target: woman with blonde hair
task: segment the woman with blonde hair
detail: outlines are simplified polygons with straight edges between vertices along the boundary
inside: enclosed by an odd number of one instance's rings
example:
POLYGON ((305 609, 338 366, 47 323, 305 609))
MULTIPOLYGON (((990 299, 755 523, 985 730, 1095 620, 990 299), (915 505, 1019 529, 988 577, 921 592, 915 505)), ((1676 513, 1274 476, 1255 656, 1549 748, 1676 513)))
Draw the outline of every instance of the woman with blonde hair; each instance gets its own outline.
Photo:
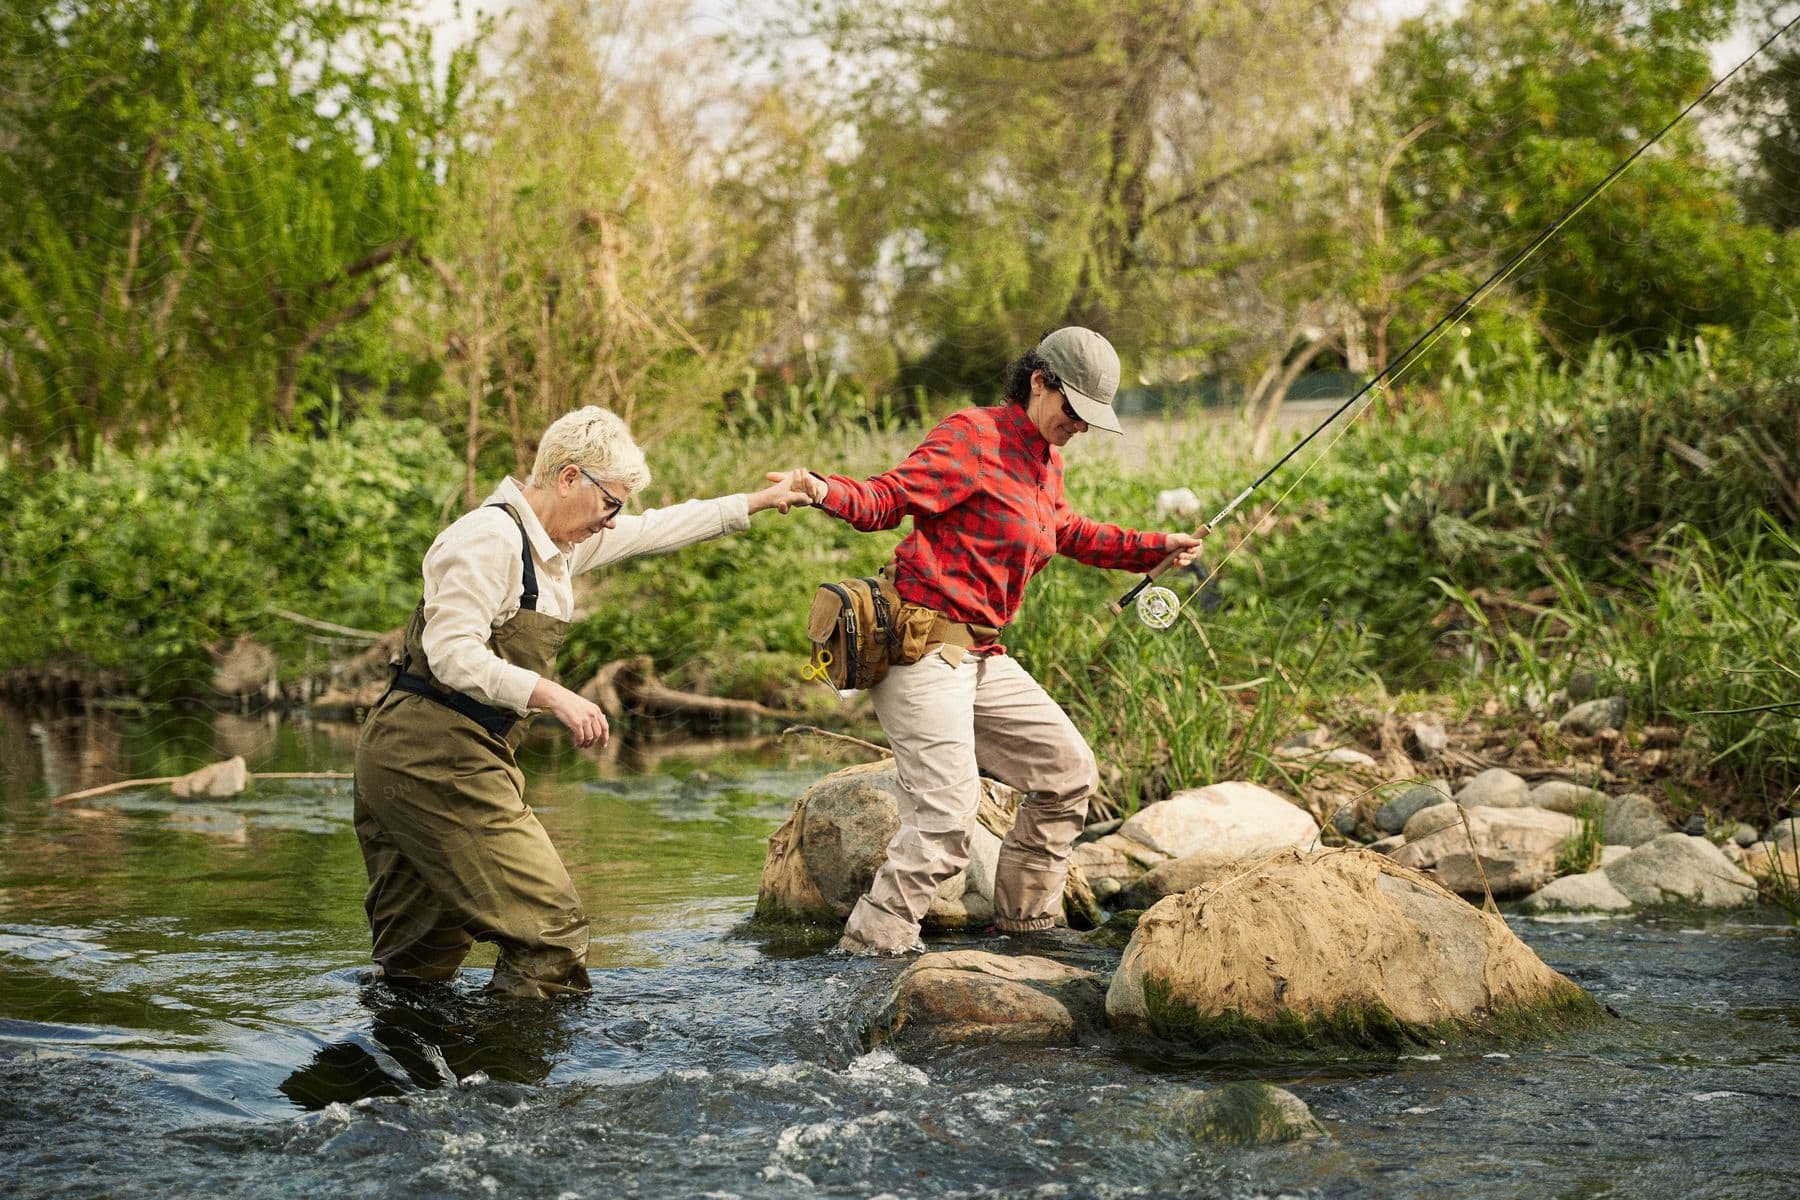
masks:
POLYGON ((610 730, 601 708, 555 680, 555 657, 573 614, 574 576, 634 556, 664 552, 748 528, 752 513, 807 504, 806 495, 781 482, 756 491, 625 515, 628 498, 648 485, 650 472, 623 419, 591 405, 563 416, 544 431, 529 480, 504 479, 485 503, 440 532, 423 560, 423 596, 407 627, 391 686, 362 725, 355 760, 355 824, 370 881, 365 900, 378 978, 397 983, 433 982, 453 977, 475 940, 494 942, 500 951, 489 989, 516 996, 541 997, 587 990, 588 919, 562 860, 524 798, 524 780, 514 755, 534 714, 547 710, 568 728, 579 747, 606 743, 610 730))

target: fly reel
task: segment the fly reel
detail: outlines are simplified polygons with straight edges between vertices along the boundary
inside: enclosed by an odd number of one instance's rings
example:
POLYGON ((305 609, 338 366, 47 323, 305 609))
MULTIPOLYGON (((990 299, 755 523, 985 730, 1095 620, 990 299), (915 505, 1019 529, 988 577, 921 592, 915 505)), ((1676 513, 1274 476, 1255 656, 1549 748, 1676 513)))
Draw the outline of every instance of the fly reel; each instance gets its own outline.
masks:
POLYGON ((1150 628, 1160 630, 1168 628, 1175 622, 1180 610, 1180 600, 1173 590, 1159 585, 1146 588, 1137 595, 1135 606, 1136 614, 1141 623, 1150 628))

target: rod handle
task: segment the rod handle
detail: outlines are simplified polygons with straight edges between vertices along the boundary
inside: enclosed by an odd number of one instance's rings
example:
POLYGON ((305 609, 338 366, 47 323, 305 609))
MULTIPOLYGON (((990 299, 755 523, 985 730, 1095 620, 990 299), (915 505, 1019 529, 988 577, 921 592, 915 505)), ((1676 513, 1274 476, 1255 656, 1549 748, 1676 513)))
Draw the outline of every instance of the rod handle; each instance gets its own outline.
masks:
MULTIPOLYGON (((1140 594, 1171 568, 1176 559, 1183 551, 1172 551, 1143 575, 1131 589, 1108 606, 1112 615, 1116 616, 1121 615, 1125 608, 1134 602, 1140 594)), ((1210 535, 1212 523, 1203 523, 1195 528, 1195 535, 1202 538, 1210 535)))

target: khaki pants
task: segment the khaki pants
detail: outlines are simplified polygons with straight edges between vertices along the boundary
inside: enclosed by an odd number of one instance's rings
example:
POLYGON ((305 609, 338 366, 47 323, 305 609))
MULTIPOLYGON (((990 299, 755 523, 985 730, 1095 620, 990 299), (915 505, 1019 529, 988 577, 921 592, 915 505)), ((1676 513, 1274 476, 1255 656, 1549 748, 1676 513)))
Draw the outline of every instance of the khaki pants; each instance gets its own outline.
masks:
POLYGON ((900 787, 900 827, 868 892, 851 911, 842 945, 847 949, 898 952, 918 944, 919 924, 941 883, 967 865, 970 830, 979 802, 979 769, 1024 793, 1018 816, 1000 851, 994 895, 996 927, 1009 932, 1049 929, 1059 912, 1069 850, 1081 830, 1098 775, 1092 753, 1065 713, 1014 659, 1006 655, 960 656, 955 666, 936 649, 915 664, 893 667, 871 695, 895 756, 900 787))
POLYGON ((374 959, 383 976, 405 983, 452 978, 476 939, 494 942, 500 951, 490 987, 497 992, 534 998, 587 990, 588 920, 567 871, 544 829, 523 799, 523 777, 506 743, 481 731, 472 721, 420 696, 394 693, 365 721, 356 756, 354 821, 370 882, 365 902, 372 933, 374 959))

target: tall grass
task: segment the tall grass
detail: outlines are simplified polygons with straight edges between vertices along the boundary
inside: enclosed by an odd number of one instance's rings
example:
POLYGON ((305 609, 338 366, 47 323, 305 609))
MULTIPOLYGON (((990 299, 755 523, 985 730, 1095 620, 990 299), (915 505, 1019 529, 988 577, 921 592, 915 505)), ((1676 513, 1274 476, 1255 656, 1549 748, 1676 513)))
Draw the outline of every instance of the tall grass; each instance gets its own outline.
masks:
POLYGON ((1598 588, 1567 567, 1546 566, 1555 576, 1557 593, 1525 630, 1488 619, 1465 591, 1457 594, 1464 607, 1476 615, 1472 664, 1495 682, 1522 677, 1544 690, 1562 685, 1576 668, 1589 672, 1606 691, 1626 697, 1641 719, 1676 723, 1704 738, 1705 763, 1746 794, 1777 798, 1800 786, 1800 631, 1800 540, 1765 513, 1761 525, 1741 540, 1722 544, 1685 525, 1671 530, 1653 545, 1654 567, 1636 587, 1598 588))

